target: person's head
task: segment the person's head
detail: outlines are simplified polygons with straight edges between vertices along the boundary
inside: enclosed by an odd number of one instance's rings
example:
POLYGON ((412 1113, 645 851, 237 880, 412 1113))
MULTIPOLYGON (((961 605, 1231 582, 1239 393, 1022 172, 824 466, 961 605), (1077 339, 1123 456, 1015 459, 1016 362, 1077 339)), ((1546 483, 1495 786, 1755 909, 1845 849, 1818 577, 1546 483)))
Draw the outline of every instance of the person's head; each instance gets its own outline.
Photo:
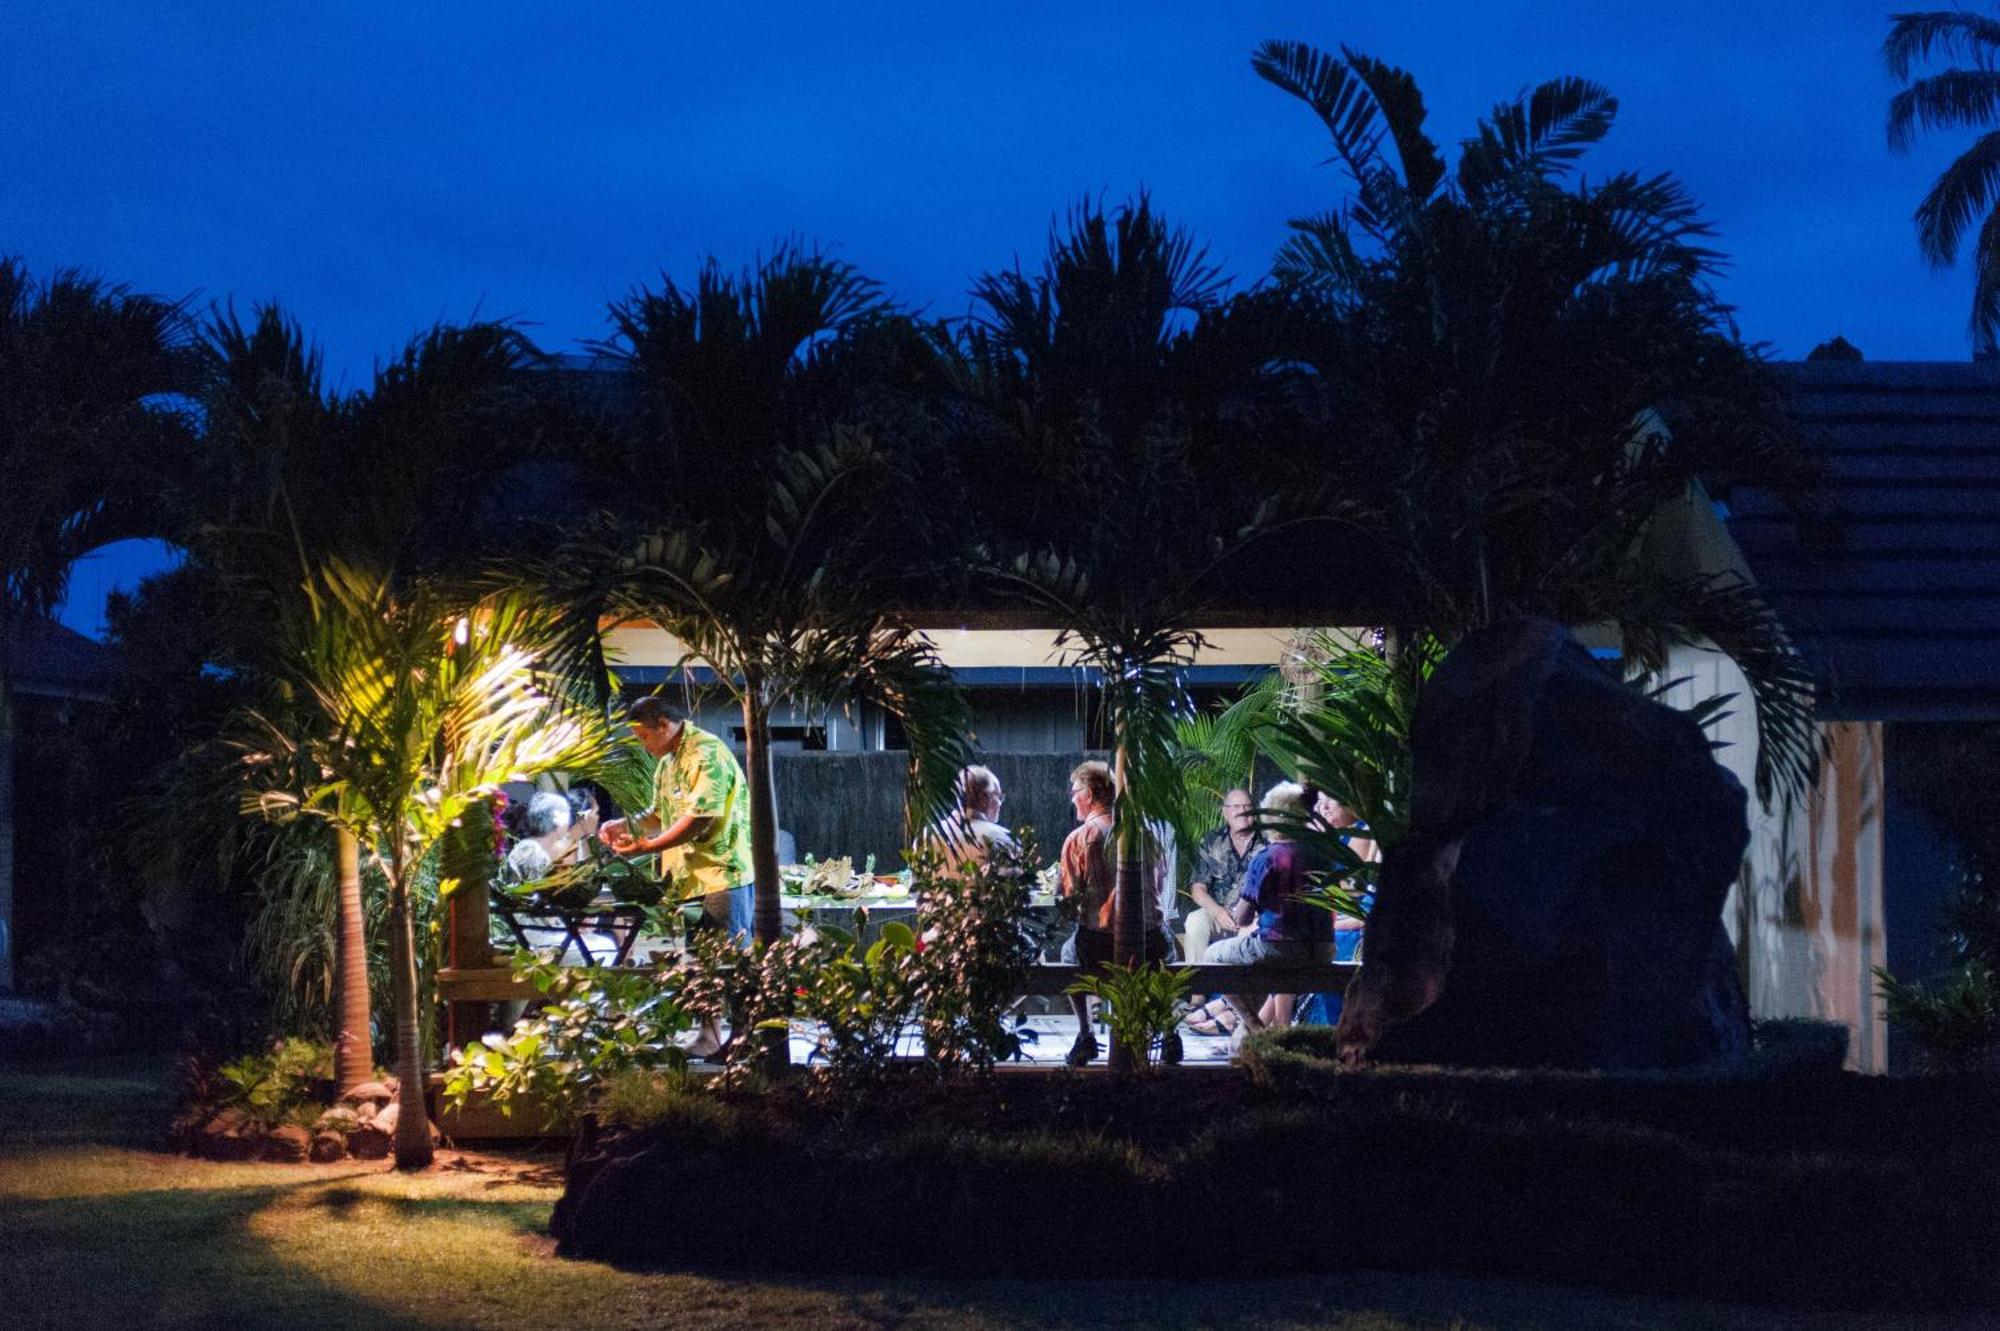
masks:
POLYGON ((1223 798, 1222 813, 1225 824, 1233 833, 1247 833, 1253 826, 1255 814, 1255 805, 1248 791, 1240 788, 1228 791, 1223 798))
MULTIPOLYGON (((1261 808, 1266 817, 1295 825, 1309 815, 1310 802, 1305 788, 1296 782, 1280 782, 1266 791, 1261 802, 1261 808)), ((1274 839, 1288 839, 1287 833, 1281 825, 1269 827, 1266 833, 1274 839)))
POLYGON ((538 792, 529 800, 525 822, 525 832, 531 839, 550 835, 568 828, 572 820, 572 809, 569 800, 562 794, 554 792, 538 792))
POLYGON ((627 709, 627 721, 635 736, 649 755, 658 758, 672 750, 678 742, 687 717, 685 709, 656 695, 649 695, 638 700, 627 709))
POLYGON ((1353 825, 1358 820, 1355 814, 1330 793, 1317 791, 1312 806, 1313 815, 1328 828, 1339 828, 1353 825))
POLYGON ((1112 808, 1115 798, 1115 785, 1110 769, 1105 762, 1092 760, 1084 762, 1075 768, 1070 775, 1069 790, 1072 805, 1079 822, 1098 812, 1107 812, 1112 808))
POLYGON ((992 820, 997 819, 1004 796, 999 778, 988 767, 972 765, 961 769, 957 778, 957 796, 960 809, 967 815, 992 820))

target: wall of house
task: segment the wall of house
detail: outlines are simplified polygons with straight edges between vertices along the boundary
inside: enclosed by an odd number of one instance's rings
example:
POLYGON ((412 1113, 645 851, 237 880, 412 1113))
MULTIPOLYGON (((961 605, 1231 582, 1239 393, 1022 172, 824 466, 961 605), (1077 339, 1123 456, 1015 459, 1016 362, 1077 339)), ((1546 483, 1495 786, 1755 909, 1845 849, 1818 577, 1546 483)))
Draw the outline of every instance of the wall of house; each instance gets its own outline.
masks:
POLYGON ((1718 653, 1685 648, 1675 653, 1667 677, 1684 680, 1662 698, 1684 708, 1705 697, 1734 693, 1731 714, 1711 729, 1719 759, 1751 792, 1751 845, 1724 911, 1755 1018, 1802 1017, 1840 1022, 1850 1030, 1848 1066, 1866 1072, 1886 1072, 1889 1050, 1870 971, 1886 957, 1883 880, 1884 780, 1882 728, 1879 723, 1833 723, 1820 727, 1828 745, 1816 787, 1804 799, 1765 809, 1753 794, 1757 736, 1746 683, 1734 663, 1718 653))

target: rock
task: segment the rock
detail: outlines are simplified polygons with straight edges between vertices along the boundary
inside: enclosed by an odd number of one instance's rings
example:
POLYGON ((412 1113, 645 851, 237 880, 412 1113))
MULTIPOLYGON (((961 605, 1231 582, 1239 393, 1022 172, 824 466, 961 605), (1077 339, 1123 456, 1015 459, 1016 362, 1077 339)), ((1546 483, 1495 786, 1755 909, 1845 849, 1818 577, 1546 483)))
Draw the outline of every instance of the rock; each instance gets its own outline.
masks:
POLYGON ((341 1097, 343 1103, 353 1104, 370 1103, 380 1105, 393 1100, 398 1090, 392 1079, 388 1082, 367 1082, 357 1086, 341 1097))
POLYGON ((346 1149, 353 1158, 369 1160, 387 1158, 392 1144, 391 1135, 372 1122, 358 1127, 346 1136, 346 1149))
POLYGON ((393 1138, 400 1118, 400 1104, 393 1101, 379 1108, 373 1116, 372 1125, 393 1138))
POLYGON ((314 1133, 332 1133, 344 1135, 360 1125, 363 1120, 362 1116, 354 1107, 342 1105, 326 1110, 314 1124, 314 1133))
POLYGON ((227 1109, 215 1115, 194 1134, 193 1151, 203 1158, 220 1161, 240 1161, 255 1158, 260 1148, 260 1136, 254 1124, 237 1110, 227 1109))
POLYGON ((331 1131, 322 1131, 312 1137, 309 1149, 309 1159, 314 1163, 332 1163, 343 1159, 347 1154, 347 1137, 343 1133, 331 1131))
POLYGON ((311 1148, 312 1136, 304 1127, 292 1123, 277 1128, 264 1138, 261 1150, 261 1157, 268 1161, 283 1163, 296 1163, 305 1161, 311 1148))
POLYGON ((1744 789, 1716 760, 1694 720, 1625 686, 1552 622, 1524 619, 1494 625, 1463 640, 1424 686, 1414 723, 1411 824, 1400 846, 1387 851, 1361 969, 1340 1026, 1343 1046, 1394 1062, 1593 1068, 1656 1068, 1700 1062, 1740 1065, 1748 1050, 1747 1016, 1720 913, 1749 837, 1744 789))

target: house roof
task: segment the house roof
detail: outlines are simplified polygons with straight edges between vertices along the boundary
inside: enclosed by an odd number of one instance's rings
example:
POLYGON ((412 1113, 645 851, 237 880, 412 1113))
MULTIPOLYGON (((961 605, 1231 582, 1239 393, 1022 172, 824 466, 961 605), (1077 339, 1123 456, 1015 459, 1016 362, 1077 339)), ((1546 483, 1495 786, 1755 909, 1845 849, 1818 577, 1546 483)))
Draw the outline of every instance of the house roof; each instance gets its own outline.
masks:
POLYGON ((22 694, 92 698, 105 697, 122 666, 121 653, 49 619, 27 619, 13 627, 10 648, 13 688, 22 694))
POLYGON ((1833 549, 1813 549, 1770 495, 1741 488, 1730 496, 1727 523, 1763 590, 1821 679, 1823 714, 1835 719, 1942 720, 2000 719, 2000 366, 1992 363, 1818 362, 1781 366, 1793 385, 1796 412, 1824 471, 1824 497, 1841 533, 1833 549))

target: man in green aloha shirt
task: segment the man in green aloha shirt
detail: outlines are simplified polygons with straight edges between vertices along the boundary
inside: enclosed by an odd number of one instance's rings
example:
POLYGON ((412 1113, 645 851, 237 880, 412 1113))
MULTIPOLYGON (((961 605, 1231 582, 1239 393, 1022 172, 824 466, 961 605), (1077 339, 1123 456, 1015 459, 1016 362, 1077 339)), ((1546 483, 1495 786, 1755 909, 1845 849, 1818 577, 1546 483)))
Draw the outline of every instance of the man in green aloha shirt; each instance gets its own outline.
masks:
MULTIPOLYGON (((752 925, 754 896, 746 779, 739 764, 723 739, 689 722, 685 710, 655 695, 634 702, 626 716, 636 738, 656 762, 654 807, 634 816, 602 824, 597 835, 616 854, 658 853, 668 891, 684 899, 700 898, 703 910, 696 928, 725 929, 740 942, 748 940, 752 925)), ((719 1033, 710 1022, 690 1051, 701 1056, 719 1047, 719 1033)))

